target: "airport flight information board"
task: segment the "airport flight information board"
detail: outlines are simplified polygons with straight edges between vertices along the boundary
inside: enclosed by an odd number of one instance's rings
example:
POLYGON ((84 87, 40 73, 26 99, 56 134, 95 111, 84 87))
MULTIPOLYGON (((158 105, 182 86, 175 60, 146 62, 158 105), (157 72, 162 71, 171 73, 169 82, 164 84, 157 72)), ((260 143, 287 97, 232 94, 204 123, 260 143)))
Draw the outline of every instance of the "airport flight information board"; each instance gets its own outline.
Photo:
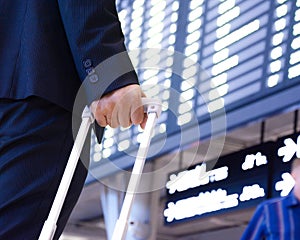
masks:
MULTIPOLYGON (((125 38, 125 43, 131 55, 142 86, 147 96, 162 99, 163 111, 155 130, 154 142, 164 145, 157 154, 163 154, 195 141, 207 139, 211 136, 282 111, 290 107, 298 106, 300 102, 300 30, 300 0, 191 0, 187 1, 171 0, 117 0, 118 12, 125 38), (199 126, 201 135, 179 141, 182 132, 199 126), (223 123, 215 133, 211 128, 212 118, 218 118, 223 123)), ((98 145, 93 137, 92 144, 92 161, 91 168, 95 169, 108 161, 120 160, 120 169, 132 166, 131 153, 136 150, 141 138, 141 129, 134 127, 129 129, 106 129, 102 143, 98 145)), ((103 177, 104 172, 99 170, 98 176, 103 177)))
POLYGON ((300 135, 298 133, 293 135, 283 137, 274 142, 263 143, 222 157, 216 162, 213 161, 193 166, 186 170, 170 174, 166 185, 167 195, 166 207, 164 211, 165 220, 166 224, 171 224, 209 216, 235 210, 243 209, 256 206, 263 201, 269 198, 285 196, 290 192, 294 185, 294 180, 290 173, 292 159, 300 154, 300 135), (213 166, 208 165, 213 164, 213 166))

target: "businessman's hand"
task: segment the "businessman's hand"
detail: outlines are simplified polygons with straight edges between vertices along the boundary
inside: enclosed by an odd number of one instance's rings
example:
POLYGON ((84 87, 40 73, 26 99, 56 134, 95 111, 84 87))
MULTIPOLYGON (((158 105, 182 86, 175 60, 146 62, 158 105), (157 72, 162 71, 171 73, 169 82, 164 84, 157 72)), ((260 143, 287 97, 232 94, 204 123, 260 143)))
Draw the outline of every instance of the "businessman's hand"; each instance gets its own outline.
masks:
POLYGON ((143 129, 145 126, 146 120, 146 116, 144 113, 141 98, 146 96, 141 89, 139 85, 133 84, 116 90, 110 93, 105 95, 100 99, 95 101, 91 104, 91 108, 96 120, 100 126, 104 127, 108 125, 113 128, 119 127, 120 126, 124 127, 128 127, 133 124, 135 125, 140 124, 143 129))

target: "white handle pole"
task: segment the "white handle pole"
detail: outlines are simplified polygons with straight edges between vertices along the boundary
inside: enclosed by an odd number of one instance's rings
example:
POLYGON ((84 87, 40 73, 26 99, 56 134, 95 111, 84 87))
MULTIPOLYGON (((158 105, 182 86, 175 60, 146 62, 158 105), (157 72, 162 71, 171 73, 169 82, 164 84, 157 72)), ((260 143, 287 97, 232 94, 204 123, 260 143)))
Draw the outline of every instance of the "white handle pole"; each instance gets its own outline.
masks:
POLYGON ((128 221, 130 213, 134 199, 135 194, 140 182, 141 176, 144 166, 149 148, 150 143, 153 130, 157 119, 160 114, 161 110, 161 103, 156 101, 153 105, 149 99, 144 99, 143 104, 147 106, 148 118, 146 124, 145 129, 142 136, 142 140, 140 144, 136 159, 133 168, 126 193, 121 211, 119 218, 116 223, 112 237, 112 240, 124 240, 127 232, 128 226, 128 221))
MULTIPOLYGON (((86 137, 89 130, 90 126, 95 120, 89 108, 86 106, 82 114, 82 121, 76 138, 66 167, 57 192, 49 214, 47 219, 44 223, 43 227, 38 240, 52 240, 56 230, 56 224, 58 219, 65 199, 78 162, 86 137)), ((124 226, 122 231, 124 236, 126 224, 129 214, 135 191, 136 191, 142 170, 144 165, 150 142, 152 131, 156 120, 161 112, 161 106, 160 101, 151 99, 144 98, 142 99, 143 105, 147 108, 148 118, 143 137, 148 140, 143 143, 141 143, 134 169, 130 181, 128 188, 128 193, 126 195, 124 203, 129 206, 129 211, 121 212, 122 217, 120 221, 124 226)), ((121 240, 117 237, 112 239, 121 240)), ((118 235, 121 232, 117 231, 118 235)))
POLYGON ((91 124, 95 121, 88 107, 85 107, 82 116, 82 121, 76 138, 66 167, 62 178, 57 192, 47 220, 45 222, 39 237, 39 240, 52 240, 56 230, 56 224, 62 208, 65 199, 75 170, 83 147, 85 140, 91 124))

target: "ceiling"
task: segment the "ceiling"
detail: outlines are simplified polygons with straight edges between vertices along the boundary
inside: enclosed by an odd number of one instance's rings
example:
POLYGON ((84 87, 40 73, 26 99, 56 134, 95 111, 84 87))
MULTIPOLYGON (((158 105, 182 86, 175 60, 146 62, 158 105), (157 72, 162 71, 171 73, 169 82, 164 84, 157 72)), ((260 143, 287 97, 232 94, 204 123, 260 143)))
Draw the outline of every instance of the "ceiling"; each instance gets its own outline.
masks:
MULTIPOLYGON (((164 226, 162 213, 164 209, 165 199, 165 189, 161 187, 159 198, 160 203, 156 210, 156 219, 158 226, 156 240, 168 240, 177 239, 182 240, 205 239, 233 239, 241 234, 252 214, 254 209, 232 212, 214 217, 191 221, 186 223, 169 226, 164 226), (226 234, 231 237, 226 238, 226 234)), ((274 140, 281 136, 293 133, 296 127, 299 132, 300 122, 298 110, 270 117, 264 121, 264 127, 261 121, 256 122, 242 128, 237 129, 227 133, 224 146, 220 139, 214 139, 214 145, 221 144, 223 148, 221 155, 225 155, 257 144, 262 141, 274 140), (297 114, 298 118, 298 122, 295 126, 295 115, 297 114)), ((63 235, 62 240, 81 240, 106 239, 105 226, 100 201, 100 182, 95 182, 85 187, 73 212, 63 235)), ((161 157, 155 160, 156 167, 169 166, 159 180, 164 183, 167 181, 167 177, 170 172, 185 168, 191 165, 191 155, 193 158, 193 165, 200 161, 205 157, 214 159, 214 151, 209 152, 209 156, 207 156, 207 149, 211 143, 207 141, 192 144, 182 152, 174 152, 161 157), (167 164, 171 161, 176 164, 167 164)))

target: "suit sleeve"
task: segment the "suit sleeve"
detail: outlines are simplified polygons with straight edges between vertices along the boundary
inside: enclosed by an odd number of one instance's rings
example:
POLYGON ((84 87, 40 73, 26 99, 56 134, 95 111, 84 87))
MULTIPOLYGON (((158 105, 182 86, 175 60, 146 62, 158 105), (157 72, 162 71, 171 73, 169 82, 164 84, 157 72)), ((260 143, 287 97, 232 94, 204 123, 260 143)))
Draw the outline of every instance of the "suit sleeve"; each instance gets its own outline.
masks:
POLYGON ((83 83, 87 96, 88 105, 94 100, 109 92, 130 84, 138 84, 138 80, 126 50, 124 43, 124 38, 116 9, 115 0, 58 0, 58 4, 61 16, 69 44, 79 76, 83 83))

